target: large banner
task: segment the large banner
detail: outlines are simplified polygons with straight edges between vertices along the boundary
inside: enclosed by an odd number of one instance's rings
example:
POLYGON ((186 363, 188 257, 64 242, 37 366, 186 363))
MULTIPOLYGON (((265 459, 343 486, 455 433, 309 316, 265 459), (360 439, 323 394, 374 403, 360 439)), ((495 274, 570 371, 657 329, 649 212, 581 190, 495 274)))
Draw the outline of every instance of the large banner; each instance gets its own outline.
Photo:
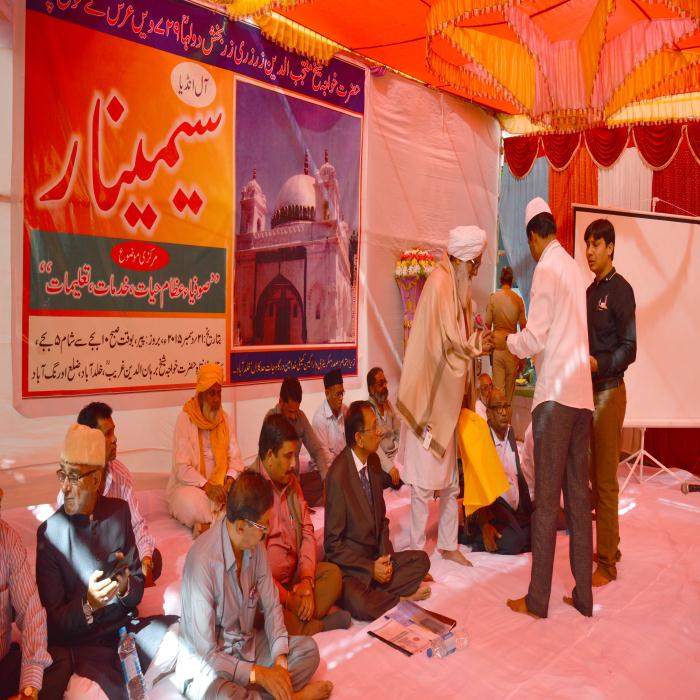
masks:
POLYGON ((22 397, 183 387, 192 383, 202 362, 219 362, 232 382, 278 379, 282 375, 319 376, 332 367, 356 373, 357 323, 357 269, 364 70, 338 60, 325 67, 271 44, 254 28, 185 2, 27 1, 25 75, 22 378, 22 397))

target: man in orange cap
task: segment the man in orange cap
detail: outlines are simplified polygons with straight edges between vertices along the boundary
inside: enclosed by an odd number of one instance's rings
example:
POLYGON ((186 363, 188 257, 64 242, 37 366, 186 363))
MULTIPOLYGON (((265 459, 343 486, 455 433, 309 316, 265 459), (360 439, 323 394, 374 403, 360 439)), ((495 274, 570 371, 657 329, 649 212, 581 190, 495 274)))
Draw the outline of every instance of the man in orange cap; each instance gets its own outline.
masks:
POLYGON ((226 495, 237 474, 243 470, 242 458, 230 420, 221 405, 222 385, 224 381, 222 366, 212 363, 201 366, 198 372, 195 394, 184 406, 175 426, 173 448, 173 465, 167 489, 168 502, 171 515, 192 530, 195 538, 208 527, 225 509, 226 495))

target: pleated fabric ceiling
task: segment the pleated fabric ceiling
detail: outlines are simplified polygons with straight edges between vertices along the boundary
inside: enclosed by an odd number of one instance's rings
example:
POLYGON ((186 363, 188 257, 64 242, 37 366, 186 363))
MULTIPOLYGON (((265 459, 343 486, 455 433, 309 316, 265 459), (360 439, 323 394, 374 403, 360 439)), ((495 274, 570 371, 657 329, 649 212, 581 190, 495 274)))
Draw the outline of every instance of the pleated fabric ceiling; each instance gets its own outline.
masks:
POLYGON ((442 90, 457 94, 499 112, 505 129, 521 132, 536 130, 575 131, 605 124, 673 121, 700 118, 700 0, 237 0, 217 3, 235 17, 254 16, 265 34, 291 48, 325 61, 336 51, 347 49, 442 90))

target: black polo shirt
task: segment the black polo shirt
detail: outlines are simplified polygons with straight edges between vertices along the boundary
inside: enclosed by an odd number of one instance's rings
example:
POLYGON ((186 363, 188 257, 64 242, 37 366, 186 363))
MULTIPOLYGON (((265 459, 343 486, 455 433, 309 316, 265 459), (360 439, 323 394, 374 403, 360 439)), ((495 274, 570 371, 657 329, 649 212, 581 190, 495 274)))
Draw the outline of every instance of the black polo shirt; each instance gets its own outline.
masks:
POLYGON ((636 342, 635 299, 632 287, 613 267, 607 276, 598 282, 594 280, 587 290, 587 313, 589 344, 590 354, 598 361, 598 371, 592 375, 593 383, 608 379, 622 379, 626 368, 636 359, 636 342))

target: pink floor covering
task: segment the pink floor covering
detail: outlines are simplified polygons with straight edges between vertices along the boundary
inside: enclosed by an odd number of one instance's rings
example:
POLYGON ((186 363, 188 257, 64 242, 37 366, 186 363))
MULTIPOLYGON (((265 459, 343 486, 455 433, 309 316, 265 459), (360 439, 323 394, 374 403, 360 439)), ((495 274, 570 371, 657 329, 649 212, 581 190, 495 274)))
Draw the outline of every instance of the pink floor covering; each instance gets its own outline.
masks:
MULTIPOLYGON (((454 617, 469 630, 470 647, 443 660, 422 656, 406 657, 367 635, 368 625, 355 622, 350 630, 317 635, 322 661, 317 676, 335 682, 334 698, 424 699, 429 698, 700 698, 700 494, 682 495, 674 478, 664 474, 642 485, 632 481, 620 500, 622 551, 619 580, 595 592, 594 618, 586 619, 560 600, 574 583, 568 565, 568 539, 562 532, 558 537, 549 619, 535 620, 509 612, 504 600, 525 594, 529 578, 530 555, 507 557, 478 553, 469 555, 475 567, 467 569, 442 560, 435 547, 437 503, 431 513, 429 543, 432 561, 433 595, 425 606, 454 617)), ((140 610, 144 615, 158 612, 179 613, 180 575, 190 540, 187 531, 168 516, 163 491, 140 491, 141 506, 152 527, 164 556, 164 572, 156 587, 146 591, 140 610)), ((19 532, 33 559, 37 522, 52 512, 48 506, 4 509, 1 516, 19 532)), ((409 497, 407 487, 397 494, 386 494, 395 548, 407 547, 409 497)), ((148 696, 154 700, 179 696, 167 682, 160 682, 148 696)), ((314 515, 318 537, 322 538, 323 515, 321 509, 314 515)))

